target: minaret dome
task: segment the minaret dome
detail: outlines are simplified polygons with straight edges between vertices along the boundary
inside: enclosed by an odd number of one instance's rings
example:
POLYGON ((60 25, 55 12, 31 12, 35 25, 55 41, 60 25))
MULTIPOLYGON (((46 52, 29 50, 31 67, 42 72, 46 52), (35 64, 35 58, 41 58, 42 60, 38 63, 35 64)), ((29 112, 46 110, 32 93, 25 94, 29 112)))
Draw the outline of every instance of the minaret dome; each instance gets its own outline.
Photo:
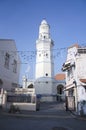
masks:
POLYGON ((44 39, 49 38, 50 38, 50 27, 45 19, 43 20, 42 21, 39 27, 39 39, 41 39, 46 38, 44 39))
POLYGON ((47 22, 44 18, 44 20, 42 20, 41 24, 47 24, 47 22))

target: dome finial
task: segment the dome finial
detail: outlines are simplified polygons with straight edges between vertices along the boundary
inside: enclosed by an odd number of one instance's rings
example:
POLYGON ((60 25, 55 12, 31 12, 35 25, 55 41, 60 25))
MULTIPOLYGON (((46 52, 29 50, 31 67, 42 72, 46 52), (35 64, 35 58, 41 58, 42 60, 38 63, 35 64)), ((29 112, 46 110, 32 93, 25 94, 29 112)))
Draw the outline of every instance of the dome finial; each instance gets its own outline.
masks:
POLYGON ((42 22, 40 23, 43 24, 48 24, 46 20, 46 18, 43 18, 42 22))
POLYGON ((44 20, 46 20, 45 16, 43 19, 44 20))

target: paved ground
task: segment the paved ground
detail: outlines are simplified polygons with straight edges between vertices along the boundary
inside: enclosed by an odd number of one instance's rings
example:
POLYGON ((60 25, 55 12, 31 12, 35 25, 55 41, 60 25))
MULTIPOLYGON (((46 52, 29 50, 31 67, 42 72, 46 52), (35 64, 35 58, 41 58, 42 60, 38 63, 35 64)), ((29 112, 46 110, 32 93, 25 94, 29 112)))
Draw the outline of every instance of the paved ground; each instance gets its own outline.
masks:
POLYGON ((15 116, 28 117, 44 117, 48 118, 49 117, 57 118, 60 117, 58 118, 64 117, 64 118, 68 117, 71 118, 71 116, 74 117, 70 112, 66 111, 63 103, 57 102, 59 103, 55 102, 54 103, 52 102, 53 103, 47 102, 43 102, 45 103, 41 103, 40 106, 40 110, 38 111, 21 111, 21 113, 16 113, 14 114, 10 113, 9 115, 9 113, 5 111, 4 110, 3 115, 15 116))
POLYGON ((86 130, 86 119, 84 118, 79 118, 73 115, 68 111, 68 112, 65 111, 64 106, 62 103, 42 103, 40 109, 40 111, 34 112, 30 112, 32 111, 26 112, 24 111, 20 114, 16 113, 18 114, 11 114, 4 112, 6 113, 0 113, 0 130, 77 130, 75 129, 80 130, 86 130))

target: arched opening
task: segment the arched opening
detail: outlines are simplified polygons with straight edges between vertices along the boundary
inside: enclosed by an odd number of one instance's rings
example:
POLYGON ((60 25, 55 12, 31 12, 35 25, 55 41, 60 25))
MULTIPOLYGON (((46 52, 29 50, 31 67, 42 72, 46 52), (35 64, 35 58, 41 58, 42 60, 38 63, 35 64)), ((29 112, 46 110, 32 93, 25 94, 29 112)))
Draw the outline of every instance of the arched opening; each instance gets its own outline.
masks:
POLYGON ((63 91, 64 86, 61 84, 60 83, 57 87, 57 101, 62 101, 62 97, 63 91))
POLYGON ((29 84, 27 88, 34 88, 32 83, 31 85, 30 83, 30 86, 29 84))

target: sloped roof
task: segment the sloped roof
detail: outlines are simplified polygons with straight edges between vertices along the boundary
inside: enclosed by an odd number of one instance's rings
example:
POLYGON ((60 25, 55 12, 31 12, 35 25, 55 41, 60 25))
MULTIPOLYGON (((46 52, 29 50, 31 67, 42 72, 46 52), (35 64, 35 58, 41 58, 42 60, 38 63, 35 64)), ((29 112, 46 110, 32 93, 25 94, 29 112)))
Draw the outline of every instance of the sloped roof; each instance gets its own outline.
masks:
POLYGON ((79 47, 78 43, 75 43, 75 44, 67 48, 69 49, 74 47, 79 48, 79 47))
POLYGON ((55 79, 58 80, 65 80, 65 74, 63 73, 59 73, 61 74, 56 74, 55 79))

